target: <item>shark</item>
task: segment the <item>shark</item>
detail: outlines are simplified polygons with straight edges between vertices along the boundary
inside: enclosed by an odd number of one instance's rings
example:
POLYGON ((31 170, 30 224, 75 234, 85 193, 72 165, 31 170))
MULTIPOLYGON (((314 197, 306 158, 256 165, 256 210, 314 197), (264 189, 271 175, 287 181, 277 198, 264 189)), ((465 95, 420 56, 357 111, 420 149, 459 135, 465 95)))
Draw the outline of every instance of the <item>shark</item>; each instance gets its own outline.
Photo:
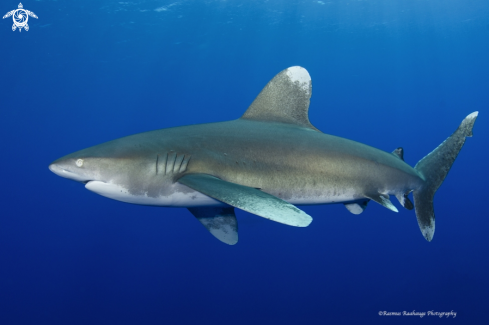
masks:
POLYGON ((124 137, 71 153, 50 163, 49 169, 58 175, 84 184, 86 189, 108 198, 132 204, 186 208, 215 238, 231 246, 238 242, 238 224, 234 209, 239 209, 279 223, 297 227, 307 227, 313 219, 297 206, 342 203, 353 214, 361 214, 371 200, 395 212, 399 211, 389 198, 395 196, 402 207, 415 212, 420 230, 427 241, 431 241, 435 230, 434 195, 451 168, 467 137, 471 137, 473 127, 479 112, 469 114, 450 137, 412 167, 404 161, 402 148, 386 152, 358 142, 323 133, 310 123, 308 113, 312 89, 311 78, 307 70, 299 66, 293 66, 281 71, 267 84, 240 118, 230 121, 167 128, 124 137), (412 193, 414 204, 408 197, 412 193))

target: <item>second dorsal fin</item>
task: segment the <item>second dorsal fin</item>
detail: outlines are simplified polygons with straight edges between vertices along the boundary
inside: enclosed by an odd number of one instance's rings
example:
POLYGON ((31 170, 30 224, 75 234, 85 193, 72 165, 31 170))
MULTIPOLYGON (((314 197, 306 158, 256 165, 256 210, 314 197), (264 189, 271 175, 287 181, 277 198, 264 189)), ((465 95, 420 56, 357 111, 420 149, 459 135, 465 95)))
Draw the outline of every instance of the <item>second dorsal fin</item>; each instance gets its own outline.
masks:
POLYGON ((310 76, 306 69, 298 66, 293 66, 282 71, 278 74, 266 85, 241 118, 246 119, 264 121, 289 123, 319 131, 309 122, 308 113, 310 99, 312 92, 312 84, 310 76))
POLYGON ((402 147, 400 147, 396 149, 391 153, 395 156, 404 161, 403 154, 404 156, 404 152, 402 147))

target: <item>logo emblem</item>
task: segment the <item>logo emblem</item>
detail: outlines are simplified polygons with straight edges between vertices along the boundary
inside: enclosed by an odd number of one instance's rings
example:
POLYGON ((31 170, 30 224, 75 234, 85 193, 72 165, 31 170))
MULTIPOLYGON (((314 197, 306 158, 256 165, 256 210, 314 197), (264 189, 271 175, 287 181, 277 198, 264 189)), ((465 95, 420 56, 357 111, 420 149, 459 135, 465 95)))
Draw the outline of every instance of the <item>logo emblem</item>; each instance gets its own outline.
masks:
POLYGON ((19 3, 18 8, 9 12, 3 16, 3 19, 13 16, 13 21, 12 30, 14 31, 18 28, 20 33, 23 27, 27 32, 29 29, 29 27, 27 23, 28 21, 28 16, 30 16, 37 19, 38 18, 33 12, 23 9, 23 7, 22 3, 19 3))

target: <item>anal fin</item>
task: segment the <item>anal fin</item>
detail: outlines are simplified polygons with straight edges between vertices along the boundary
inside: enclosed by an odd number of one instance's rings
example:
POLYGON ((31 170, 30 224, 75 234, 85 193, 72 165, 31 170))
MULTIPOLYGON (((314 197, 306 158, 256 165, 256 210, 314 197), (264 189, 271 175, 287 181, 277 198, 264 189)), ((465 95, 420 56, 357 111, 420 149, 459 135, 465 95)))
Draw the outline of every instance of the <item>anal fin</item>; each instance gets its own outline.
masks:
POLYGON ((366 196, 368 198, 378 203, 392 211, 397 212, 398 212, 398 210, 392 203, 389 198, 389 195, 385 194, 377 193, 377 194, 366 196))
POLYGON ((401 205, 405 208, 409 210, 412 210, 414 207, 413 203, 409 200, 408 195, 410 193, 405 193, 407 194, 396 194, 396 197, 401 205))
POLYGON ((234 208, 230 207, 199 207, 195 208, 187 208, 204 226, 212 235, 222 242, 231 245, 238 243, 238 223, 234 212, 234 208))

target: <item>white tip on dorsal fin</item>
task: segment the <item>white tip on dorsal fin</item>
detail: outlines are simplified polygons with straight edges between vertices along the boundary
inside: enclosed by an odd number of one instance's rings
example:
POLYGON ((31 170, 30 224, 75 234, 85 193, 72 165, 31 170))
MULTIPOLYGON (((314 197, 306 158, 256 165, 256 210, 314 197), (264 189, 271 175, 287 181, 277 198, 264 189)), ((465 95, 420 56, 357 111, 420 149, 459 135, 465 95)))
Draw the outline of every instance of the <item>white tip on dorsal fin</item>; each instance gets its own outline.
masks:
POLYGON ((319 131, 309 122, 308 113, 310 99, 312 92, 312 84, 310 76, 306 69, 298 66, 294 66, 286 69, 277 74, 263 89, 242 117, 244 119, 287 123, 309 128, 319 131))

